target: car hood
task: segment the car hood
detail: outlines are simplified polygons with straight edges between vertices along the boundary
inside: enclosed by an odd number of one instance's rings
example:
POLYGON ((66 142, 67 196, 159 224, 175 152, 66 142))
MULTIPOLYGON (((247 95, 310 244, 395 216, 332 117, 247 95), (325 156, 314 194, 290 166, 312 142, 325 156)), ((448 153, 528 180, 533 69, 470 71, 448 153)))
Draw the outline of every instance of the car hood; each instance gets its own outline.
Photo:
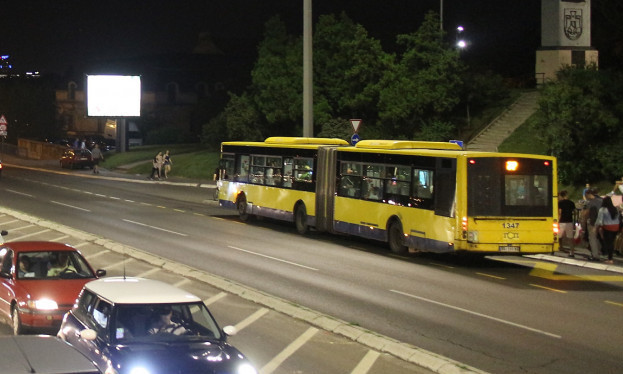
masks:
POLYGON ((60 309, 69 309, 74 305, 77 298, 84 285, 95 278, 87 279, 66 279, 44 280, 23 280, 19 281, 19 287, 23 294, 17 298, 25 298, 19 301, 36 300, 44 298, 48 298, 54 300, 58 304, 60 309))
POLYGON ((112 365, 122 368, 118 371, 123 374, 128 373, 138 368, 145 369, 145 373, 154 374, 203 373, 236 373, 235 368, 241 364, 247 362, 246 358, 235 348, 224 342, 214 341, 216 342, 200 342, 196 343, 182 342, 175 342, 144 344, 135 344, 111 348, 112 365))

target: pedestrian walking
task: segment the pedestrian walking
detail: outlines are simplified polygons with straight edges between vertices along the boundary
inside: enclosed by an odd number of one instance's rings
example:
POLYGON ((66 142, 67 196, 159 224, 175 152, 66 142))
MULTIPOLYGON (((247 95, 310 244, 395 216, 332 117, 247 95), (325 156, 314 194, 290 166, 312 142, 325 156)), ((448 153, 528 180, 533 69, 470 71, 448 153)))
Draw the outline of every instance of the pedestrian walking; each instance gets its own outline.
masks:
POLYGON ((104 157, 102 152, 98 144, 95 144, 95 145, 91 152, 92 153, 93 167, 93 173, 95 174, 99 174, 99 165, 100 161, 104 161, 104 157))
POLYGON ((162 152, 158 152, 158 154, 153 158, 152 163, 152 170, 151 174, 149 178, 153 180, 155 178, 160 179, 161 174, 161 170, 163 162, 163 156, 162 152))

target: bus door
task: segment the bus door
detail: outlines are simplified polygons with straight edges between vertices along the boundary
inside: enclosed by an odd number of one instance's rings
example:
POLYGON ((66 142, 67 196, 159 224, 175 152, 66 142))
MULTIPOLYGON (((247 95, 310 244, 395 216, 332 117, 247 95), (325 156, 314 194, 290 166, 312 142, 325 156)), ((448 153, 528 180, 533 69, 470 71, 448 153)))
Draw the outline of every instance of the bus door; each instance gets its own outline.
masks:
POLYGON ((337 147, 319 147, 318 151, 316 173, 316 230, 321 231, 335 232, 332 230, 334 215, 334 199, 336 192, 337 147))

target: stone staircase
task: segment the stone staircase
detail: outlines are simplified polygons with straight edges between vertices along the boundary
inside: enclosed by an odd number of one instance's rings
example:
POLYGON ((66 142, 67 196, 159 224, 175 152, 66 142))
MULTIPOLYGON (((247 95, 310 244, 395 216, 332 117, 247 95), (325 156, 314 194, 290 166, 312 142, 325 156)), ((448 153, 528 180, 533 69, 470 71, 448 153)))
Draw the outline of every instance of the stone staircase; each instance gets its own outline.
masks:
POLYGON ((541 93, 537 90, 522 93, 520 97, 478 134, 467 143, 466 149, 472 151, 497 151, 499 145, 534 113, 538 108, 538 99, 541 93))

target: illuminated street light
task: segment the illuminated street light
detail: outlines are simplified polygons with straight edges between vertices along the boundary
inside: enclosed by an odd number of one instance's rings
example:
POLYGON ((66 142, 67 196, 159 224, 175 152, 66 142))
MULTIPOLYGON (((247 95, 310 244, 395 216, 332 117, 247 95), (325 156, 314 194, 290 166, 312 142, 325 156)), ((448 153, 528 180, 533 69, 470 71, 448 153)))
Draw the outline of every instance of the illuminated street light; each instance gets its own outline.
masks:
POLYGON ((467 47, 467 42, 464 40, 458 40, 456 44, 456 45, 459 49, 463 49, 467 47))

